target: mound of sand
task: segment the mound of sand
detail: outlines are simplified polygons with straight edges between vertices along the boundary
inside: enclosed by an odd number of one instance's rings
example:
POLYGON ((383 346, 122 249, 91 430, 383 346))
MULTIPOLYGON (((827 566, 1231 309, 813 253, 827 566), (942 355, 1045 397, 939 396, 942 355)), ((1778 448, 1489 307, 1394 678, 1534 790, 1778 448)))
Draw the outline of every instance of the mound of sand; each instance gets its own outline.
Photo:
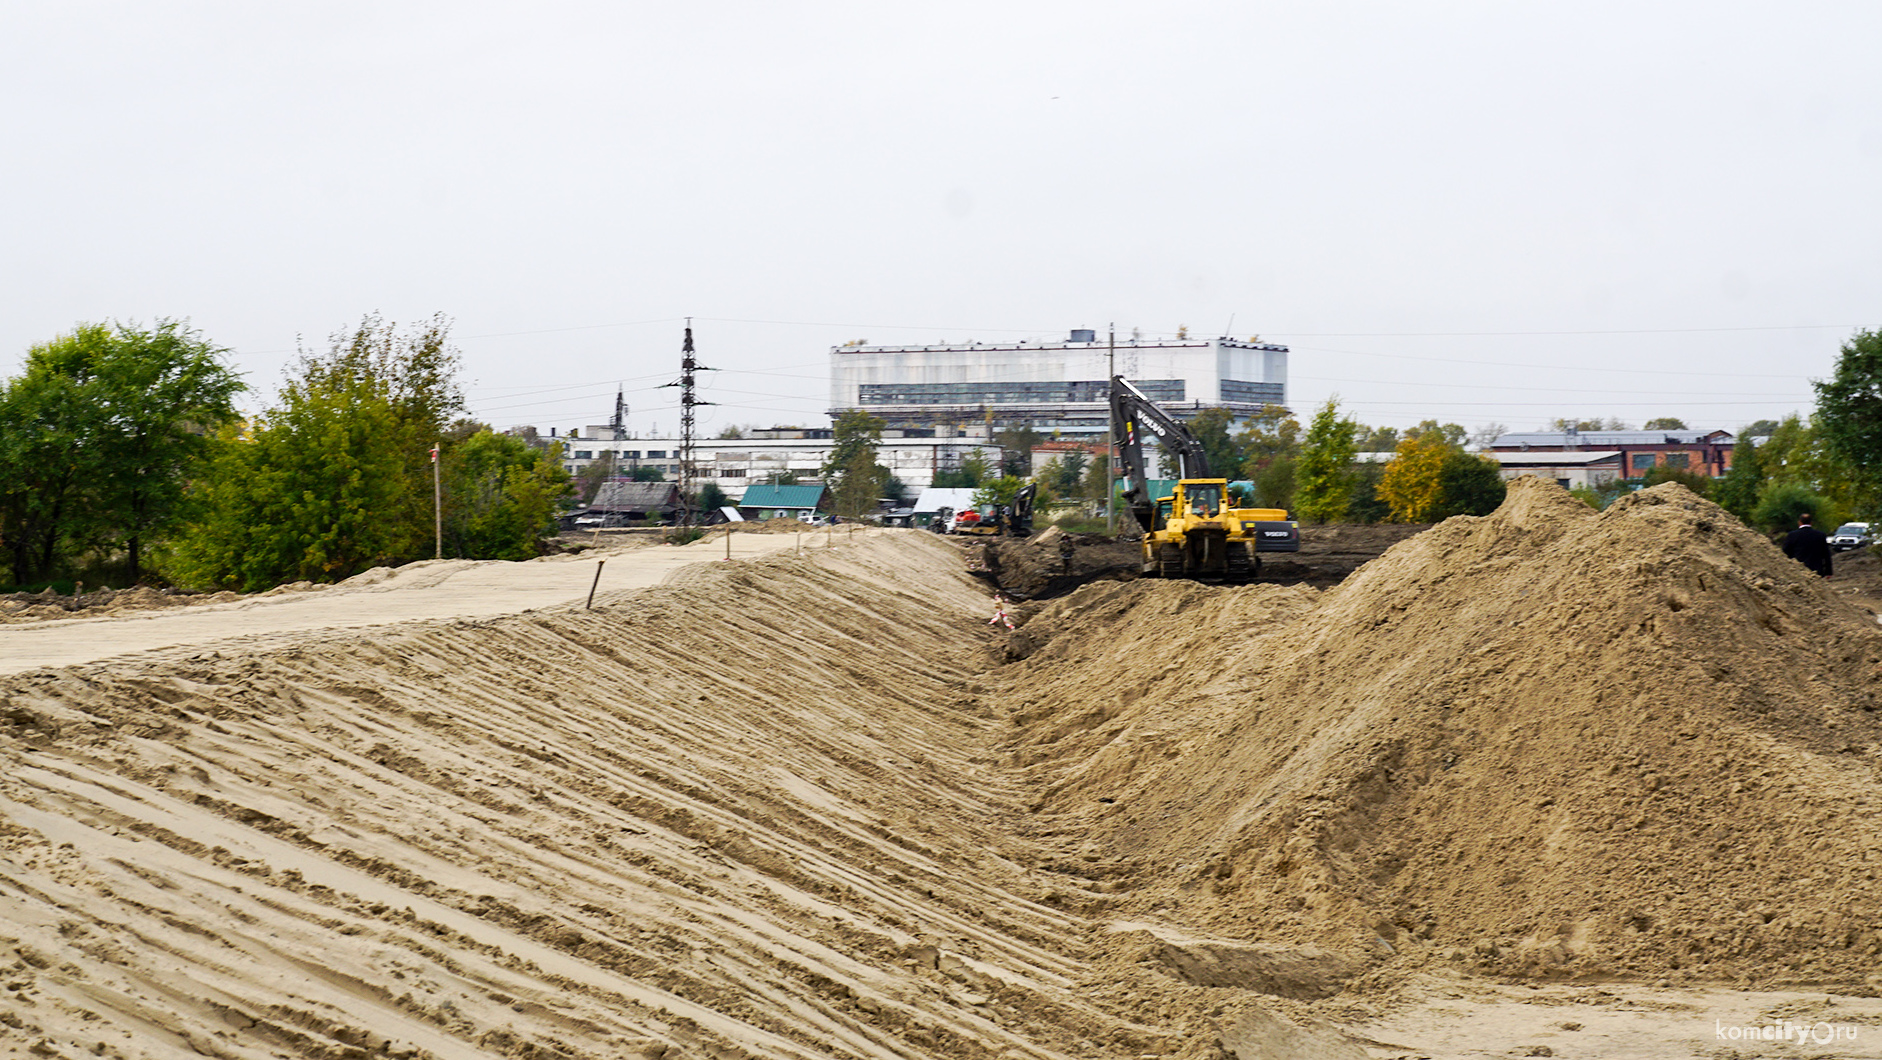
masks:
POLYGON ((35 594, 12 594, 0 600, 0 623, 17 623, 104 617, 130 613, 199 605, 223 603, 241 598, 233 592, 191 593, 160 590, 147 586, 137 586, 126 589, 109 589, 85 593, 76 597, 59 595, 48 590, 35 594))
POLYGON ((1598 514, 1541 480, 1521 479, 1493 516, 1454 519, 1399 545, 1315 601, 1313 590, 1162 585, 1129 599, 1121 586, 1093 586, 1045 609, 1019 633, 1008 683, 1016 719, 1006 749, 1034 772, 1060 827, 1088 827, 1113 846, 1108 885, 1128 895, 1120 915, 1155 917, 1233 939, 1326 947, 1348 958, 1397 963, 1451 962, 1480 971, 1541 977, 1626 977, 1837 985, 1862 991, 1882 952, 1882 789, 1881 634, 1866 615, 1726 513, 1674 484, 1639 493, 1598 514))

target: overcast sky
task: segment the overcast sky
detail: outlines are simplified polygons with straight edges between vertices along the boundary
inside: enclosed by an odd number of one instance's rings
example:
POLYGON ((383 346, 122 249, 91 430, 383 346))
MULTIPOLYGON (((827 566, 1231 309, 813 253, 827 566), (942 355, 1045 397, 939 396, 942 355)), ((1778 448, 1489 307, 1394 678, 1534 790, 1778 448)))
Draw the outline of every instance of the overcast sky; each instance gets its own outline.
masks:
POLYGON ((185 318, 222 346, 265 404, 298 343, 316 348, 372 310, 403 323, 445 312, 464 356, 474 415, 497 426, 601 424, 624 383, 636 432, 677 429, 676 376, 683 319, 691 315, 709 386, 701 427, 825 421, 828 350, 834 344, 1062 338, 1071 328, 1252 337, 1291 345, 1290 403, 1304 417, 1332 393, 1360 421, 1401 426, 1426 418, 1531 429, 1557 416, 1681 419, 1729 428, 1803 409, 1854 327, 1882 328, 1882 4, 1866 0, 1809 3, 1000 2, 896 3, 109 3, 0 0, 1 176, 0 373, 13 374, 29 348, 87 320, 185 318))

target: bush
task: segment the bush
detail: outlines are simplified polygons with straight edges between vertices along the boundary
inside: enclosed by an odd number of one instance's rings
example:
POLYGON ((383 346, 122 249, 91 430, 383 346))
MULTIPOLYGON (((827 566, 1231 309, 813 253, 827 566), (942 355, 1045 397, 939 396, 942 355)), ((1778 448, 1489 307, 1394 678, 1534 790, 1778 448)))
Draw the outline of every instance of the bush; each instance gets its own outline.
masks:
POLYGON ((1752 513, 1752 525, 1769 533, 1781 532, 1796 526, 1801 515, 1806 512, 1811 513, 1813 524, 1820 528, 1836 526, 1836 515, 1828 499, 1799 483, 1777 482, 1771 484, 1765 489, 1752 513))
POLYGON ((1682 485, 1700 497, 1709 497, 1715 485, 1713 478, 1684 469, 1662 466, 1655 466, 1647 471, 1641 479, 1642 487, 1647 488, 1666 482, 1676 482, 1682 485))

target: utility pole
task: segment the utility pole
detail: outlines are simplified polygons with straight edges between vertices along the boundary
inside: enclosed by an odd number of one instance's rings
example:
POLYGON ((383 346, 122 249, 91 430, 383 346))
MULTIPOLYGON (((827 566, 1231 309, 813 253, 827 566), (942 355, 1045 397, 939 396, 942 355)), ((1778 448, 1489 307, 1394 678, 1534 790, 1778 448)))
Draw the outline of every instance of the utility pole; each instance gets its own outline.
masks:
POLYGON ((430 450, 430 455, 434 473, 434 505, 435 559, 442 559, 441 499, 440 452, 441 441, 430 450))
POLYGON ((681 507, 681 526, 692 525, 692 493, 695 476, 694 449, 695 405, 715 403, 696 400, 695 394, 695 372, 714 370, 697 364, 692 331, 689 316, 685 329, 682 353, 682 374, 677 382, 664 385, 681 387, 681 444, 679 469, 679 484, 681 507))
POLYGON ((1107 375, 1105 391, 1107 407, 1107 465, 1105 478, 1106 494, 1105 502, 1107 535, 1116 536, 1115 504, 1116 448, 1117 426, 1115 416, 1115 404, 1111 401, 1110 394, 1116 372, 1115 365, 1115 326, 1113 321, 1108 327, 1108 342, 1107 375))

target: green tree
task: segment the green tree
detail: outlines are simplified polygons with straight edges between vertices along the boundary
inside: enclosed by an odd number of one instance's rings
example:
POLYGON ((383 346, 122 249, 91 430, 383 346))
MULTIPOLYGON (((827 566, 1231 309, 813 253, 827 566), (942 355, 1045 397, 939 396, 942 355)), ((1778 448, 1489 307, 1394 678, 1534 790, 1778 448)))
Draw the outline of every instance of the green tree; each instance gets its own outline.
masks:
POLYGON ((698 489, 695 505, 696 510, 709 513, 726 506, 731 502, 721 487, 715 482, 707 481, 698 489))
POLYGON ((1771 482, 1766 488, 1753 512, 1752 525, 1768 533, 1782 532, 1796 526, 1800 515, 1808 511, 1812 516, 1813 524, 1823 528, 1836 525, 1838 515, 1829 499, 1798 482, 1771 482))
POLYGON ((1073 450, 1065 453, 1058 461, 1060 466, 1054 484, 1054 494, 1063 497, 1073 497, 1077 495, 1090 463, 1090 457, 1084 450, 1073 450))
POLYGON ((1208 408, 1200 411, 1186 423, 1188 429, 1201 445, 1208 461, 1215 474, 1231 478, 1237 477, 1244 459, 1242 447, 1229 432, 1234 420, 1234 414, 1226 408, 1208 408))
POLYGON ((1500 466, 1494 461, 1454 447, 1445 457, 1440 472, 1440 502, 1429 521, 1436 521, 1456 515, 1486 515, 1495 510, 1506 497, 1507 487, 1500 473, 1500 466))
POLYGON ((1398 428, 1389 427, 1366 427, 1362 426, 1359 430, 1356 440, 1358 452, 1394 452, 1400 440, 1398 428))
MULTIPOLYGON (((1215 469, 1218 474, 1228 478, 1240 477, 1258 481, 1261 472, 1277 461, 1286 460, 1290 462, 1299 453, 1300 425, 1288 409, 1275 405, 1264 405, 1260 411, 1247 419, 1235 439, 1242 457, 1239 467, 1232 461, 1215 469)), ((1291 482, 1291 466, 1282 477, 1291 482)), ((1285 505, 1271 504, 1277 508, 1285 505)))
POLYGON ((612 450, 602 450, 598 458, 579 469, 574 475, 574 495, 577 502, 584 505, 591 503, 603 485, 616 475, 615 452, 612 450))
POLYGON ((1629 429, 1625 421, 1611 417, 1606 419, 1598 418, 1577 420, 1569 418, 1558 418, 1551 421, 1544 429, 1550 431, 1616 431, 1629 429))
POLYGON ((1000 431, 995 437, 995 442, 1002 447, 1002 474, 1024 477, 1031 475, 1031 451, 1043 440, 1043 436, 1028 424, 1000 431))
POLYGON ((963 457, 959 469, 944 469, 936 472, 931 485, 940 488, 977 488, 990 477, 992 467, 983 449, 976 449, 963 457))
POLYGON ((1383 463, 1367 461, 1355 465, 1353 471, 1353 486, 1345 518, 1355 522, 1371 524, 1384 521, 1390 517, 1390 505, 1377 493, 1387 465, 1383 463))
POLYGON ((824 479, 831 484, 836 514, 847 519, 859 519, 863 513, 875 508, 889 472, 877 462, 878 446, 885 421, 862 410, 851 410, 841 413, 834 424, 832 452, 821 469, 824 479))
POLYGON ((1669 467, 1661 465, 1649 469, 1642 477, 1641 483, 1644 489, 1666 482, 1677 482, 1699 496, 1706 497, 1712 492, 1713 480, 1708 476, 1682 468, 1669 467))
POLYGON ((1842 345, 1836 368, 1829 380, 1813 382, 1819 408, 1815 418, 1826 452, 1846 467, 1855 509, 1873 517, 1882 509, 1882 331, 1860 330, 1842 345))
POLYGON ((1351 496, 1358 424, 1339 415, 1335 396, 1329 398, 1311 421, 1297 466, 1298 491, 1295 499, 1301 518, 1320 525, 1343 518, 1351 496))
POLYGON ((1462 425, 1454 423, 1439 424, 1435 419, 1427 419, 1414 427, 1406 429, 1402 436, 1407 439, 1414 439, 1433 434, 1440 436, 1446 444, 1454 448, 1462 448, 1468 437, 1468 433, 1462 425))
POLYGON ((448 555, 462 558, 520 560, 540 555, 542 539, 552 531, 554 514, 570 490, 570 477, 557 460, 517 438, 496 434, 486 429, 453 446, 443 458, 442 476, 445 489, 444 528, 448 555))
POLYGON ((1111 460, 1108 452, 1101 452, 1092 459, 1087 467, 1081 483, 1080 492, 1083 499, 1101 508, 1108 503, 1111 494, 1115 488, 1111 470, 1111 460))
POLYGON ((1480 450, 1490 448, 1500 438, 1504 435, 1510 433, 1510 428, 1505 424, 1498 422, 1492 422, 1480 426, 1477 430, 1471 433, 1468 440, 1472 447, 1480 450))
POLYGON ((1010 505, 1014 500, 1018 492, 1025 484, 1025 480, 1015 476, 1003 476, 985 483, 976 489, 970 501, 976 507, 986 505, 1010 505))
POLYGON ((1282 455, 1273 458, 1253 472, 1250 479, 1254 489, 1255 506, 1290 510, 1294 508, 1297 489, 1297 459, 1291 455, 1282 455))
POLYGON ((1716 502, 1749 526, 1753 521, 1753 516, 1765 479, 1762 469, 1760 454, 1749 433, 1740 433, 1735 443, 1729 469, 1716 485, 1714 492, 1716 502))
POLYGON ((1855 467, 1830 450, 1824 433, 1815 416, 1807 420, 1792 413, 1779 423, 1759 450, 1760 464, 1768 481, 1766 488, 1773 484, 1797 484, 1823 496, 1840 510, 1859 506, 1860 488, 1854 479, 1855 467))
POLYGON ((651 482, 656 483, 665 481, 663 474, 657 466, 649 465, 638 465, 629 470, 628 477, 633 482, 651 482))
POLYGON ((1400 441, 1395 457, 1385 468, 1376 492, 1389 505, 1390 521, 1404 523, 1432 522, 1444 503, 1444 463, 1456 447, 1450 444, 1440 431, 1425 431, 1400 441))
POLYGON ((1688 429, 1683 420, 1673 417, 1659 417, 1647 420, 1642 429, 1649 431, 1683 431, 1688 429))
POLYGON ((460 357, 446 339, 447 322, 441 316, 404 334, 376 316, 367 316, 354 331, 336 333, 326 355, 302 352, 280 392, 279 404, 258 418, 248 439, 225 432, 218 457, 195 491, 192 514, 176 545, 177 573, 191 583, 255 590, 292 580, 335 581, 375 565, 404 563, 432 554, 431 446, 449 442, 449 417, 463 407, 463 396, 455 377, 460 357))
POLYGON ((226 352, 180 322, 161 320, 147 330, 128 324, 85 324, 29 352, 23 376, 0 387, 0 539, 7 543, 16 583, 48 578, 87 548, 123 556, 129 582, 142 579, 147 551, 176 525, 189 475, 209 458, 211 434, 237 417, 231 401, 244 385, 221 361, 226 352))

